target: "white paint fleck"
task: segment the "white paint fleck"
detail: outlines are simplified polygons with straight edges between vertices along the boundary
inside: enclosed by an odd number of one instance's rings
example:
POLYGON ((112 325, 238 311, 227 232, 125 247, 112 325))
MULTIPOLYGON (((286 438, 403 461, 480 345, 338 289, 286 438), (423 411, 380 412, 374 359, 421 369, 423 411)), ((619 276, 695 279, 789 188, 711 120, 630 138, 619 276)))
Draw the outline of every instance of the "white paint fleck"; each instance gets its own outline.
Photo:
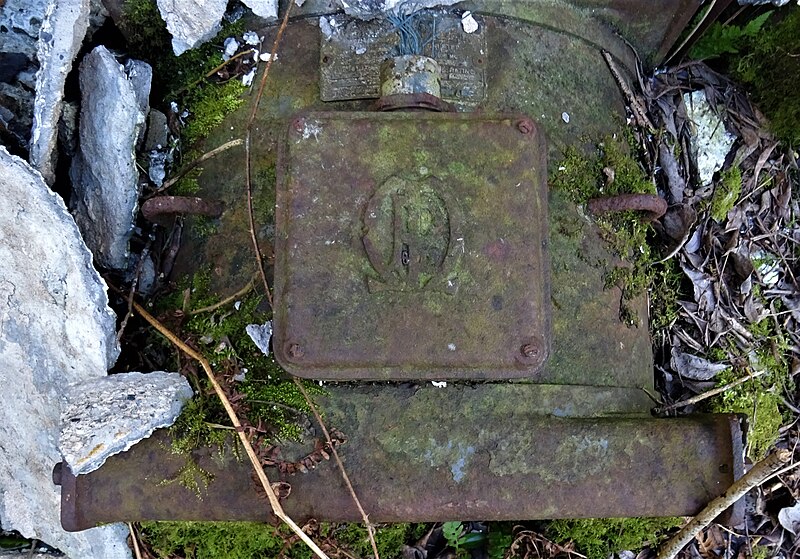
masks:
MULTIPOLYGON (((456 351, 456 345, 453 343, 449 343, 447 346, 448 350, 452 352, 456 351)), ((447 283, 451 283, 453 282, 449 282, 447 283)))
POLYGON ((447 382, 445 381, 432 381, 431 383, 434 387, 439 388, 443 388, 447 387, 447 382))
POLYGON ((477 22, 470 11, 466 11, 462 14, 461 21, 462 27, 465 33, 471 34, 477 31, 479 26, 477 22))
POLYGON ((570 121, 570 117, 569 113, 565 111, 566 112, 562 112, 561 117, 563 121, 563 122, 568 124, 570 121))

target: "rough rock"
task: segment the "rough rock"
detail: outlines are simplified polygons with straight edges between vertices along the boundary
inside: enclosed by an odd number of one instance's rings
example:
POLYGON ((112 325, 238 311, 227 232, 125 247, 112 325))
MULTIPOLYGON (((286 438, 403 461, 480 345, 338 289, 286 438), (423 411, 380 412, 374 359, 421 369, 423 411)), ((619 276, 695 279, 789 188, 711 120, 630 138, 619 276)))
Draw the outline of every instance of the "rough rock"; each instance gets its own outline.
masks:
POLYGON ((61 116, 65 82, 67 74, 71 71, 74 59, 80 49, 89 26, 90 6, 89 0, 59 0, 48 5, 39 34, 37 57, 39 62, 39 70, 36 76, 36 95, 34 104, 33 127, 31 138, 30 159, 33 166, 41 172, 48 184, 52 185, 55 180, 55 169, 57 158, 57 146, 58 124, 61 116))
POLYGON ((399 9, 414 11, 441 6, 451 6, 462 0, 416 0, 412 2, 405 0, 336 0, 338 4, 342 7, 347 14, 361 19, 372 19, 381 15, 387 12, 399 9))
POLYGON ((250 8, 254 15, 269 20, 273 20, 277 19, 278 5, 278 0, 242 0, 245 5, 250 8))
POLYGON ((154 109, 151 109, 148 115, 148 120, 146 137, 144 145, 144 150, 149 151, 167 147, 168 137, 168 120, 164 113, 154 109))
POLYGON ((0 103, 0 143, 20 154, 27 154, 32 124, 35 82, 35 74, 38 68, 36 60, 36 44, 47 4, 47 0, 6 0, 0 11, 0 52, 4 55, 0 62, 0 103))
POLYGON ((220 23, 227 6, 227 0, 157 0, 159 11, 167 26, 168 30, 172 36, 172 45, 174 53, 179 56, 184 52, 201 44, 215 36, 221 28, 220 23))
POLYGON ((683 94, 683 100, 686 107, 687 116, 693 127, 691 142, 692 155, 695 159, 701 186, 706 186, 712 183, 714 173, 722 168, 727 155, 736 138, 726 130, 723 122, 708 102, 703 91, 695 91, 683 94))
POLYGON ((59 444, 61 453, 73 474, 86 474, 99 468, 109 456, 125 451, 141 440, 148 437, 158 428, 169 426, 174 422, 186 401, 192 397, 193 392, 187 380, 179 374, 159 371, 146 374, 135 372, 116 374, 71 386, 67 393, 67 404, 62 410, 62 428, 59 444))
POLYGON ((128 66, 130 74, 105 47, 99 46, 84 57, 80 65, 81 111, 79 122, 79 150, 72 163, 71 176, 73 187, 73 214, 88 246, 101 266, 113 269, 126 269, 128 259, 128 245, 132 230, 139 195, 138 172, 135 159, 135 146, 146 117, 142 103, 142 90, 149 90, 151 73, 142 69, 143 62, 128 66))
POLYGON ((41 176, 22 159, 12 156, 0 146, 0 188, 4 199, 0 208, 0 378, 0 464, 0 522, 4 528, 17 530, 28 538, 35 538, 60 549, 73 558, 90 559, 114 559, 131 557, 126 544, 127 530, 123 525, 111 525, 77 533, 64 532, 60 524, 60 491, 51 481, 52 467, 61 459, 57 444, 61 423, 60 412, 63 389, 74 383, 103 377, 118 355, 115 337, 115 316, 108 307, 105 286, 92 265, 92 258, 62 200, 48 189, 41 176))

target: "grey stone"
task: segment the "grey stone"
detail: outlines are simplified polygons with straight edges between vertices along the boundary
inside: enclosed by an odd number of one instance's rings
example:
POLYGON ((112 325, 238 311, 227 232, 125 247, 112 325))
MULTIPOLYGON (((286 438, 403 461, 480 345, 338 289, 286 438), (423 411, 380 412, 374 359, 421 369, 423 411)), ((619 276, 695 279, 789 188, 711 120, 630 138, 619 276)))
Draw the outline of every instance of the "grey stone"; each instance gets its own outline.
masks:
POLYGON ((57 158, 57 143, 58 125, 61 114, 65 80, 72 67, 74 59, 80 49, 88 28, 90 9, 89 0, 61 0, 49 4, 39 33, 37 56, 40 66, 37 76, 30 153, 30 160, 33 166, 41 172, 48 184, 52 185, 55 180, 55 169, 57 158))
POLYGON ((412 12, 439 6, 451 6, 462 0, 414 0, 412 3, 407 0, 336 0, 347 14, 362 19, 372 19, 381 16, 387 12, 399 10, 405 10, 412 12))
POLYGON ((61 151, 69 157, 73 157, 77 151, 78 133, 78 116, 80 108, 77 102, 65 102, 62 107, 62 114, 59 122, 58 139, 61 151))
POLYGON ((166 23, 168 30, 172 36, 172 45, 174 53, 178 55, 207 41, 217 34, 221 27, 220 23, 227 6, 227 0, 156 0, 161 15, 166 23))
POLYGON ((0 12, 0 49, 5 52, 16 52, 26 54, 30 60, 36 57, 36 43, 49 0, 6 0, 0 12))
POLYGON ((277 19, 278 4, 278 0, 242 0, 245 5, 250 8, 254 15, 269 20, 273 20, 277 19))
POLYGON ((187 380, 179 374, 159 371, 145 374, 137 372, 115 374, 71 386, 67 392, 67 404, 62 410, 62 428, 59 444, 60 451, 73 474, 77 475, 92 472, 101 466, 109 456, 125 451, 141 440, 150 436, 157 428, 166 427, 174 423, 185 402, 192 397, 193 392, 187 380))
POLYGON ((146 116, 142 109, 140 81, 145 73, 139 65, 133 65, 136 75, 131 79, 113 55, 104 46, 98 46, 82 60, 80 67, 81 109, 79 128, 79 148, 71 169, 73 188, 73 214, 88 246, 101 266, 113 269, 127 268, 128 248, 140 192, 135 156, 135 146, 146 116))
POLYGON ((273 331, 272 321, 268 321, 262 325, 256 324, 250 324, 246 326, 246 332, 257 347, 261 350, 263 354, 267 356, 270 354, 269 347, 273 331))
POLYGON ((92 258, 62 200, 48 189, 41 176, 22 159, 12 156, 0 146, 0 188, 4 198, 0 208, 0 377, 0 499, 0 521, 5 529, 18 530, 24 537, 38 539, 77 559, 119 559, 131 557, 126 544, 127 529, 122 525, 111 525, 76 533, 66 533, 59 524, 60 490, 51 481, 52 468, 61 458, 57 446, 63 390, 72 384, 104 376, 117 357, 118 349, 115 338, 115 316, 108 307, 104 283, 92 266, 92 258))
POLYGON ((167 147, 168 137, 168 123, 166 115, 162 112, 155 109, 151 109, 148 115, 147 131, 144 146, 144 150, 149 151, 167 147))

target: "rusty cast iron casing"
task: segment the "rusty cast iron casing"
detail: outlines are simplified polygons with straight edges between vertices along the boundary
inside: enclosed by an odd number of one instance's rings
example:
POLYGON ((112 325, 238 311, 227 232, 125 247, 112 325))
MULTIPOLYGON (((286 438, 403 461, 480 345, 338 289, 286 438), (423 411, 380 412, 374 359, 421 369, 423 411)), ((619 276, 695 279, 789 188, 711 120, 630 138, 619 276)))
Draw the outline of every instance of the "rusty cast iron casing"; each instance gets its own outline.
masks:
POLYGON ((547 359, 551 345, 545 142, 532 120, 522 115, 491 116, 444 113, 310 113, 294 118, 278 161, 274 337, 275 358, 292 374, 319 379, 495 379, 533 377, 547 359))

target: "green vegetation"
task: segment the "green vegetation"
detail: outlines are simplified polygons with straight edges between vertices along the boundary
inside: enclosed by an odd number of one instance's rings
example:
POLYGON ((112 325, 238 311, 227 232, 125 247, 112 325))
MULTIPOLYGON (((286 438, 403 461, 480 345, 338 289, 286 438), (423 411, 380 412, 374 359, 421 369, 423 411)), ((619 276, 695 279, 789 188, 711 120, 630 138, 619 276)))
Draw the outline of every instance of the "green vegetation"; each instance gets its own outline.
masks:
POLYGON ((577 551, 587 556, 588 559, 606 559, 611 553, 623 550, 638 550, 646 546, 653 546, 662 540, 668 530, 681 525, 681 518, 664 518, 589 519, 571 520, 555 520, 547 526, 546 535, 554 541, 564 543, 570 541, 574 542, 577 551))
POLYGON ((711 215, 714 220, 721 222, 725 220, 729 211, 733 208, 741 193, 742 185, 742 175, 739 166, 734 166, 722 172, 715 188, 711 201, 711 215))
POLYGON ((225 37, 240 34, 243 29, 241 20, 235 23, 225 23, 215 39, 197 48, 190 50, 178 57, 173 54, 170 36, 158 11, 155 0, 127 0, 124 6, 124 33, 128 40, 128 46, 132 56, 146 60, 153 66, 154 92, 160 92, 164 104, 178 100, 190 113, 186 127, 182 130, 182 138, 185 146, 193 146, 201 140, 230 113, 244 102, 240 97, 245 88, 237 78, 221 84, 210 83, 204 76, 223 62, 219 45, 225 37))
POLYGON ((690 52, 690 57, 694 59, 706 59, 715 58, 725 54, 738 54, 746 41, 757 36, 772 13, 768 11, 741 26, 731 24, 725 25, 715 21, 693 47, 690 52))
MULTIPOLYGON (((188 559, 261 559, 265 557, 278 557, 283 551, 286 557, 296 559, 311 559, 313 553, 303 543, 291 539, 287 529, 259 523, 244 522, 146 522, 141 524, 141 534, 144 540, 153 550, 159 559, 165 559, 179 556, 188 559)), ((321 524, 316 541, 327 542, 355 557, 370 557, 372 552, 365 527, 357 524, 321 524)), ((400 557, 404 545, 412 543, 421 537, 427 529, 425 524, 400 523, 376 527, 375 539, 381 557, 391 558, 400 557)))
MULTIPOLYGON (((588 154, 575 147, 567 148, 563 159, 551 173, 550 181, 551 187, 566 192, 573 202, 580 205, 595 197, 610 196, 627 193, 656 193, 655 187, 648 179, 631 153, 633 149, 628 143, 612 136, 608 136, 597 144, 594 153, 588 154)), ((613 253, 626 261, 628 265, 616 267, 606 275, 606 288, 618 286, 622 291, 621 320, 630 325, 636 325, 635 313, 625 303, 645 292, 654 283, 660 268, 653 266, 655 258, 646 239, 651 228, 636 212, 627 211, 618 213, 596 216, 601 233, 610 246, 613 253)), ((669 278, 662 279, 670 284, 675 283, 669 278)))
POLYGON ((779 139, 790 145, 800 144, 800 99, 796 94, 800 81, 800 8, 793 6, 776 11, 767 11, 753 18, 754 10, 746 11, 743 17, 751 18, 741 25, 714 23, 690 52, 690 57, 697 59, 711 59, 717 69, 729 74, 746 86, 757 106, 769 120, 770 127, 779 139))
MULTIPOLYGON (((747 454, 755 461, 765 457, 779 436, 779 428, 790 419, 791 414, 783 405, 782 394, 789 394, 794 392, 794 383, 787 358, 789 354, 787 343, 779 334, 772 319, 767 318, 749 328, 757 343, 750 355, 744 357, 745 365, 731 368, 718 374, 716 380, 718 385, 724 386, 739 378, 764 371, 762 375, 725 391, 711 402, 711 411, 721 413, 740 413, 748 416, 747 454)), ((722 362, 728 355, 722 350, 711 356, 722 362)), ((739 349, 732 349, 731 353, 738 353, 739 349)))

